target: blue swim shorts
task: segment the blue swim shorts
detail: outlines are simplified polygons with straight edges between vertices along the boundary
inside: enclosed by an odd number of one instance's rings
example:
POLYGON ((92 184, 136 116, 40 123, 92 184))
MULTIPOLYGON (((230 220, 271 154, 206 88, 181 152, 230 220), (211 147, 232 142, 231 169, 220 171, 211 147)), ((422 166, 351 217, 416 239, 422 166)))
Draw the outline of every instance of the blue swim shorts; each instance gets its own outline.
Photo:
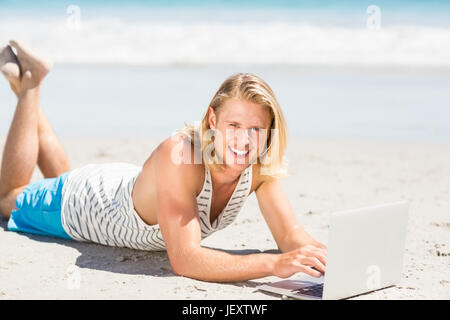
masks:
POLYGON ((31 183, 16 197, 16 205, 17 209, 12 211, 11 215, 8 221, 8 230, 12 231, 29 233, 39 235, 60 237, 67 239, 72 239, 62 227, 61 216, 61 209, 62 189, 69 172, 67 172, 55 178, 48 178, 31 183))

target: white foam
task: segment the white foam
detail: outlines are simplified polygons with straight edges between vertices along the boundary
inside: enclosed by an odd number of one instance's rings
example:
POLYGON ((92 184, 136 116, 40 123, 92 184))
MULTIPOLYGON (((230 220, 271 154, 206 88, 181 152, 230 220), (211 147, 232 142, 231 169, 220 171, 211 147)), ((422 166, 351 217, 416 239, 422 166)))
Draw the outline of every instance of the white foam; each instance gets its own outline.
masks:
POLYGON ((361 28, 310 25, 292 22, 256 22, 252 23, 222 22, 215 23, 197 22, 184 23, 175 21, 139 22, 125 22, 121 20, 103 19, 82 21, 78 30, 72 30, 66 20, 41 21, 17 20, 0 20, 0 43, 5 43, 9 38, 16 37, 24 40, 32 47, 46 55, 57 63, 119 63, 135 65, 202 64, 226 64, 231 63, 252 64, 337 65, 450 67, 450 28, 417 26, 390 26, 377 31, 361 28))

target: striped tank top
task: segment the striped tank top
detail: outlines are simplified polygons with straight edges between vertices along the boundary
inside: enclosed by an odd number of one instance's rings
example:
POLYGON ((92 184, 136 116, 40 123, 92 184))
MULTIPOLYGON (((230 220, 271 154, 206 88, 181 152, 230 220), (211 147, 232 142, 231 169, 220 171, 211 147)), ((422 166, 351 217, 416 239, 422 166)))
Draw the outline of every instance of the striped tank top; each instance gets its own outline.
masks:
MULTIPOLYGON (((159 225, 149 225, 144 222, 134 208, 131 195, 133 187, 142 167, 131 164, 117 162, 119 163, 91 164, 72 170, 65 181, 62 192, 61 218, 63 227, 70 237, 79 241, 88 241, 110 246, 125 247, 141 250, 165 250, 165 245, 159 225)), ((252 177, 252 167, 250 164, 241 175, 233 193, 224 209, 214 221, 210 224, 210 214, 212 194, 212 184, 210 171, 205 165, 205 176, 202 189, 197 198, 198 209, 201 227, 201 238, 203 239, 215 232, 222 229, 231 224, 239 212, 250 192, 252 177)))

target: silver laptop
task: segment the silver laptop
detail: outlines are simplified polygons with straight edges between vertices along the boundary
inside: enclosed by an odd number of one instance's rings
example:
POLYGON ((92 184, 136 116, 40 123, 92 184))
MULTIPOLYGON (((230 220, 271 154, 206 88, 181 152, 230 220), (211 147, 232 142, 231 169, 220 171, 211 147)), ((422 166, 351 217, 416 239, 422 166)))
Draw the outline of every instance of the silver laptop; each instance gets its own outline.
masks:
POLYGON ((398 202, 334 213, 331 215, 328 242, 327 264, 324 276, 317 278, 301 273, 285 280, 267 284, 257 287, 257 289, 299 299, 341 299, 355 296, 395 285, 400 281, 402 272, 409 204, 405 201, 398 202))

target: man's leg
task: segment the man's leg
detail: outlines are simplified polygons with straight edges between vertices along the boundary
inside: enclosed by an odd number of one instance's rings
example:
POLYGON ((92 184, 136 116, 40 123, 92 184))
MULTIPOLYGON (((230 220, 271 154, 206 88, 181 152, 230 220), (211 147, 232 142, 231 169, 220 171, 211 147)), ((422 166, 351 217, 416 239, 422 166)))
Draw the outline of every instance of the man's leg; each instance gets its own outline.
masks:
POLYGON ((21 65, 23 75, 20 84, 19 91, 15 91, 18 101, 15 113, 8 134, 3 153, 2 165, 0 171, 0 213, 7 217, 15 207, 15 198, 29 183, 35 167, 38 162, 45 177, 53 177, 70 170, 67 157, 49 124, 40 106, 40 88, 43 79, 50 69, 52 64, 37 57, 19 43, 13 41, 11 44, 17 49, 19 61, 21 65))
POLYGON ((38 165, 42 173, 45 178, 56 177, 70 170, 69 160, 60 142, 47 119, 41 107, 39 109, 38 136, 39 140, 38 165))
POLYGON ((38 119, 40 88, 29 89, 20 94, 15 112, 7 137, 4 147, 0 172, 0 211, 4 216, 9 217, 11 210, 15 207, 11 207, 13 198, 29 183, 35 167, 37 163, 39 149, 38 130, 38 119))
MULTIPOLYGON (((56 177, 65 172, 70 170, 69 162, 60 142, 56 136, 41 107, 39 107, 39 122, 38 126, 39 144, 38 162, 37 163, 42 173, 45 178, 56 177)), ((15 55, 10 46, 7 46, 2 49, 0 47, 0 69, 1 71, 9 82, 12 90, 19 99, 20 85, 20 76, 19 63, 15 55)))
MULTIPOLYGON (((39 145, 38 158, 37 162, 39 167, 45 178, 56 177, 65 172, 69 171, 70 167, 68 159, 59 141, 44 114, 41 108, 39 108, 39 116, 38 133, 39 145)), ((2 214, 8 218, 11 212, 15 207, 16 197, 22 192, 26 185, 16 187, 5 194, 0 194, 0 214, 2 214)), ((5 160, 6 156, 5 157, 6 149, 4 153, 2 164, 9 160, 5 160)), ((0 174, 0 185, 3 178, 3 174, 0 174)))

